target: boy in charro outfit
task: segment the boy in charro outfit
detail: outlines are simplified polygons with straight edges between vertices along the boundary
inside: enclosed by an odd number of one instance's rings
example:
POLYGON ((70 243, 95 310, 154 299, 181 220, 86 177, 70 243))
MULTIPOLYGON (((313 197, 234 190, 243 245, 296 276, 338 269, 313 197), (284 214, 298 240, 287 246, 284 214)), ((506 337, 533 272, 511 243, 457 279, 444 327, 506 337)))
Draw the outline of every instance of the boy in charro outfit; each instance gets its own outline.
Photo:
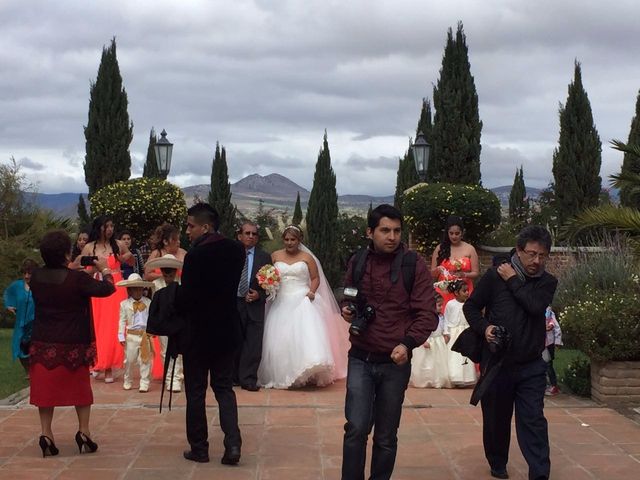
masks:
POLYGON ((140 376, 139 392, 144 393, 148 392, 151 379, 151 370, 153 358, 153 345, 150 336, 145 332, 149 313, 150 299, 144 296, 144 288, 153 288, 153 283, 145 281, 137 274, 133 272, 128 279, 117 283, 117 286, 127 286, 128 298, 120 303, 120 310, 118 336, 120 343, 125 349, 125 364, 123 388, 129 391, 132 387, 132 381, 131 370, 134 363, 139 364, 140 376))

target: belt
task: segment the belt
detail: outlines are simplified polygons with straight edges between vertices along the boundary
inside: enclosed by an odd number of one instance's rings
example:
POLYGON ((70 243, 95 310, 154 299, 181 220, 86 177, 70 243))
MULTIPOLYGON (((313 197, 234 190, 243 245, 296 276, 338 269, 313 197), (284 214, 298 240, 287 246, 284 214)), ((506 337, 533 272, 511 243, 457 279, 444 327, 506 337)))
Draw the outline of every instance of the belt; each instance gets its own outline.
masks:
POLYGON ((387 353, 381 353, 369 352, 365 350, 356 347, 352 347, 349 351, 349 356, 353 357, 366 362, 371 363, 393 363, 393 360, 391 358, 391 352, 387 353))
POLYGON ((151 337, 147 334, 146 330, 140 329, 127 329, 127 334, 138 336, 142 337, 141 341, 140 352, 141 360, 146 363, 151 360, 151 356, 154 354, 153 346, 151 342, 151 337))

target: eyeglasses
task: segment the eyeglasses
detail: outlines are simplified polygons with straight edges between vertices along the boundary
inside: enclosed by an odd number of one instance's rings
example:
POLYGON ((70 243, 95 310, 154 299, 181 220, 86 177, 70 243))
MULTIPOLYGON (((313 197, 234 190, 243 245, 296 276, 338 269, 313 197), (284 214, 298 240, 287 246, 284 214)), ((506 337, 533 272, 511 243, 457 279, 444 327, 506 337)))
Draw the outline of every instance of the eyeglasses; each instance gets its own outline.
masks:
POLYGON ((540 261, 544 261, 549 258, 549 254, 547 253, 542 253, 534 251, 528 250, 522 250, 522 252, 526 255, 529 260, 533 260, 537 257, 540 261))
POLYGON ((258 232, 246 231, 242 233, 245 235, 250 236, 258 236, 258 232))

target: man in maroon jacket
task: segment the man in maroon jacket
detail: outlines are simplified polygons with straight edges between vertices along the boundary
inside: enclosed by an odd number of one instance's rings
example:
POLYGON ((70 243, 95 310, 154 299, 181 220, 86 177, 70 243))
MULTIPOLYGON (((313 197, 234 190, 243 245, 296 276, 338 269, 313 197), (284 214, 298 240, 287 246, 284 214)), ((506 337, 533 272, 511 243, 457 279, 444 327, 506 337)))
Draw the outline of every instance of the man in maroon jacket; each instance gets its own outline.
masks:
MULTIPOLYGON (((397 432, 400 422, 402 406, 411 371, 410 357, 412 349, 424 343, 438 323, 431 275, 423 258, 416 255, 412 285, 405 285, 404 260, 408 250, 401 242, 402 216, 400 211, 389 205, 380 205, 369 214, 367 234, 371 241, 366 254, 362 271, 353 276, 360 253, 350 260, 344 285, 358 287, 361 310, 365 304, 374 308, 375 316, 359 334, 351 334, 350 339, 352 346, 349 352, 345 410, 346 420, 343 447, 342 480, 364 480, 368 434, 374 425, 373 443, 370 480, 390 479, 394 467, 397 449, 397 432)), ((356 317, 346 305, 341 311, 345 321, 352 322, 356 317)))

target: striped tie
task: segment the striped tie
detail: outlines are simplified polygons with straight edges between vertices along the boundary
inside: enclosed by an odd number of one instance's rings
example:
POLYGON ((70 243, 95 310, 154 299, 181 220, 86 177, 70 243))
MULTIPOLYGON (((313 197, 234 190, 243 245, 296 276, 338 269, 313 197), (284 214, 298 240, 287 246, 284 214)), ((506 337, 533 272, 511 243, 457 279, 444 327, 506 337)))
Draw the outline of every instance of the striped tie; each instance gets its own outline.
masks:
POLYGON ((245 258, 245 260, 238 287, 237 295, 240 297, 245 297, 249 290, 248 275, 248 254, 245 258))

